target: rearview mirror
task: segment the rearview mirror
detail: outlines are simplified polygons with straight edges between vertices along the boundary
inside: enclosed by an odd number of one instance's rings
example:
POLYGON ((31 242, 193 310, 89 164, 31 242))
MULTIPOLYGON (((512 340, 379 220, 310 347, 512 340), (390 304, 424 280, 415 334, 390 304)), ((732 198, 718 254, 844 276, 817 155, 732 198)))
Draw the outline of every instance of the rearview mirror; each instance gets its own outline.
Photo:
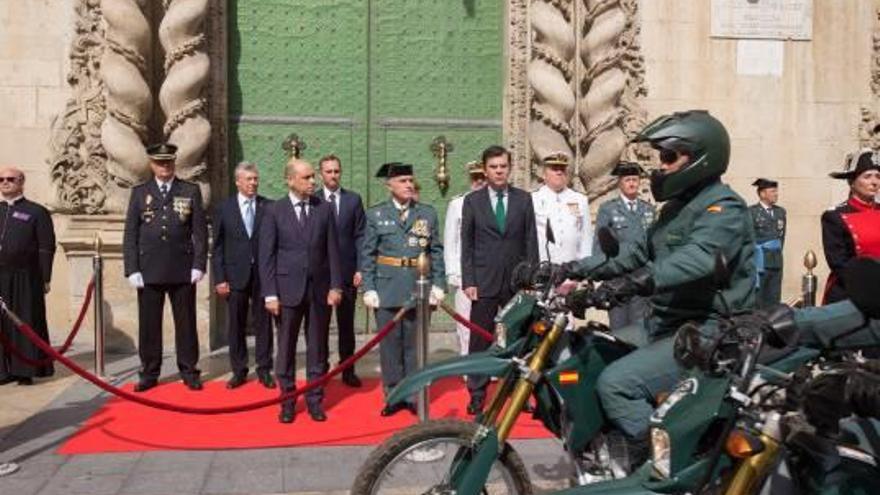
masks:
POLYGON ((555 237, 553 229, 551 223, 548 218, 548 221, 546 222, 545 235, 546 242, 549 244, 555 244, 555 237))
POLYGON ((721 251, 716 251, 715 258, 713 276, 713 282, 716 288, 721 289, 728 289, 730 284, 730 274, 726 258, 721 251))
POLYGON ((603 254, 608 258, 614 258, 619 254, 620 244, 616 236, 609 227, 603 225, 597 232, 599 247, 603 254))

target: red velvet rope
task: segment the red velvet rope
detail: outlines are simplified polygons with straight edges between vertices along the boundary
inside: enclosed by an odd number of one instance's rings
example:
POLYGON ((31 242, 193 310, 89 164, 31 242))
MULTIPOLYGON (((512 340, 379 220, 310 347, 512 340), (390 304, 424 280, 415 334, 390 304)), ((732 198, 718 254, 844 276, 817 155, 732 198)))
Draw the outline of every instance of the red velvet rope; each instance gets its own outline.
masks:
POLYGON ((210 407, 204 408, 184 406, 152 400, 137 394, 123 390, 107 383, 84 369, 68 358, 59 353, 35 333, 33 329, 4 305, 0 303, 0 307, 27 338, 48 355, 68 367, 75 373, 105 391, 122 398, 146 406, 169 411, 191 414, 210 415, 234 413, 248 411, 278 404, 287 400, 291 400, 313 389, 323 386, 331 379, 353 364, 367 353, 392 331, 408 309, 408 307, 401 308, 394 317, 369 341, 362 348, 319 379, 309 383, 303 388, 283 394, 278 397, 243 405, 222 407, 210 407))
MULTIPOLYGON (((78 316, 71 331, 62 346, 55 351, 59 354, 64 354, 68 351, 81 327, 87 310, 90 305, 94 290, 94 278, 92 278, 87 287, 83 303, 78 316)), ((17 358, 26 364, 33 367, 42 367, 47 365, 54 361, 54 358, 50 356, 40 360, 34 360, 27 356, 11 342, 7 336, 0 330, 0 341, 6 349, 17 358)))
POLYGON ((457 322, 463 325, 483 339, 490 343, 495 341, 495 337, 494 334, 484 329, 478 325, 465 318, 459 314, 445 302, 441 302, 439 306, 457 322))

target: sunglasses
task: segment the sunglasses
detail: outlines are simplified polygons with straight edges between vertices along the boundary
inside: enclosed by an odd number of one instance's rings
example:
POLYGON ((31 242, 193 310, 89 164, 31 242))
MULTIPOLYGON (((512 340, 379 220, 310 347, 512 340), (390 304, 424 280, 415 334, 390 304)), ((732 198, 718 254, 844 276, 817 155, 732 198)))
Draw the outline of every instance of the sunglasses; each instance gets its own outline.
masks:
POLYGON ((0 177, 0 183, 8 182, 11 183, 15 183, 19 181, 18 177, 0 177))
POLYGON ((659 156, 661 163, 666 164, 671 164, 678 160, 679 156, 679 153, 673 150, 665 148, 661 148, 659 151, 659 156))

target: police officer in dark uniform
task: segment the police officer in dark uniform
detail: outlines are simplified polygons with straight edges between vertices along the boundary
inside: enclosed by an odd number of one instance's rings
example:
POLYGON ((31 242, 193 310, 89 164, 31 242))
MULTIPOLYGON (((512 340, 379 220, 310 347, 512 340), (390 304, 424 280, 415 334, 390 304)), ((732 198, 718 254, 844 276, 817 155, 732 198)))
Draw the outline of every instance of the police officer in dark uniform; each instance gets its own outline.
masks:
MULTIPOLYGON (((33 328, 43 340, 49 341, 46 317, 45 294, 49 291, 55 247, 55 233, 48 209, 23 197, 25 175, 15 167, 1 167, 0 172, 0 262, 0 294, 11 309, 33 328)), ((53 375, 52 362, 36 367, 20 360, 0 343, 0 385, 17 381, 19 385, 32 385, 34 377, 44 377, 53 375)), ((44 360, 46 355, 16 329, 8 318, 1 318, 0 330, 14 346, 32 360, 44 360)))
MULTIPOLYGON (((612 171, 610 175, 618 177, 619 196, 603 203, 599 208, 596 223, 596 229, 606 226, 612 230, 620 242, 647 242, 647 231, 653 223, 656 212, 655 206, 639 197, 639 188, 644 171, 638 163, 630 162, 619 162, 612 171)), ((609 312, 609 325, 612 330, 640 322, 647 314, 649 307, 647 298, 635 296, 628 303, 612 308, 609 312)), ((597 236, 594 240, 593 253, 600 253, 597 236)))
POLYGON ((196 367, 199 357, 199 348, 195 316, 195 285, 205 274, 207 253, 205 216, 200 189, 196 184, 176 178, 174 174, 177 147, 173 144, 161 143, 147 149, 154 178, 133 188, 127 212, 123 243, 125 274, 131 285, 138 289, 139 335, 139 354, 142 366, 135 391, 143 392, 157 385, 162 359, 162 330, 163 308, 166 295, 170 298, 175 327, 175 339, 178 367, 183 381, 190 390, 202 390, 200 372, 196 367))
POLYGON ((759 280, 756 304, 760 308, 770 307, 779 304, 781 297, 783 258, 782 252, 786 229, 786 210, 776 204, 778 200, 778 182, 763 178, 759 178, 751 184, 756 187, 760 202, 749 207, 749 211, 752 217, 756 243, 756 262, 759 280))

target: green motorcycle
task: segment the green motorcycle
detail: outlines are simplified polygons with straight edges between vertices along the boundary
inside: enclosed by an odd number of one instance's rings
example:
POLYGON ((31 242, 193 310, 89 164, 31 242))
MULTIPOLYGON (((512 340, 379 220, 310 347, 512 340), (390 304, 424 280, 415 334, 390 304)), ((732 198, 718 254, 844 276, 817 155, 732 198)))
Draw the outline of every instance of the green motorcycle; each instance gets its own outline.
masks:
POLYGON ((880 322, 865 319, 880 316, 876 285, 880 278, 880 261, 862 260, 850 267, 847 285, 854 300, 794 313, 779 309, 771 315, 744 314, 722 319, 718 329, 710 333, 695 325, 684 325, 676 335, 675 350, 678 362, 693 371, 657 408, 651 418, 652 459, 629 477, 564 491, 563 495, 708 493, 745 495, 762 493, 857 494, 880 493, 880 472, 877 455, 877 423, 864 419, 841 422, 842 433, 831 435, 815 428, 805 415, 800 394, 816 377, 848 367, 858 367, 861 359, 857 350, 880 346, 880 322))
MULTIPOLYGON (((596 380, 607 365, 632 351, 634 346, 614 337, 605 325, 594 321, 577 329, 570 329, 566 297, 556 292, 560 270, 546 263, 536 268, 525 265, 518 266, 513 278, 520 289, 496 317, 497 329, 505 335, 506 347, 494 346, 487 351, 449 360, 425 368, 405 379, 389 395, 386 402, 393 404, 404 400, 436 380, 444 377, 481 374, 499 378, 485 411, 471 422, 456 420, 433 420, 414 425, 396 434, 372 452, 359 472, 351 490, 354 495, 401 493, 472 495, 483 493, 532 494, 533 490, 526 468, 520 457, 507 441, 516 420, 526 407, 530 397, 534 397, 534 416, 562 442, 576 469, 575 477, 579 483, 625 476, 624 462, 614 463, 606 437, 606 422, 597 396, 596 380)), ((610 231, 599 231, 601 250, 610 258, 617 255, 619 246, 610 231)), ((596 297, 589 305, 602 308, 611 303, 608 298, 596 297)), ((579 295, 598 293, 590 282, 586 282, 579 295)))

